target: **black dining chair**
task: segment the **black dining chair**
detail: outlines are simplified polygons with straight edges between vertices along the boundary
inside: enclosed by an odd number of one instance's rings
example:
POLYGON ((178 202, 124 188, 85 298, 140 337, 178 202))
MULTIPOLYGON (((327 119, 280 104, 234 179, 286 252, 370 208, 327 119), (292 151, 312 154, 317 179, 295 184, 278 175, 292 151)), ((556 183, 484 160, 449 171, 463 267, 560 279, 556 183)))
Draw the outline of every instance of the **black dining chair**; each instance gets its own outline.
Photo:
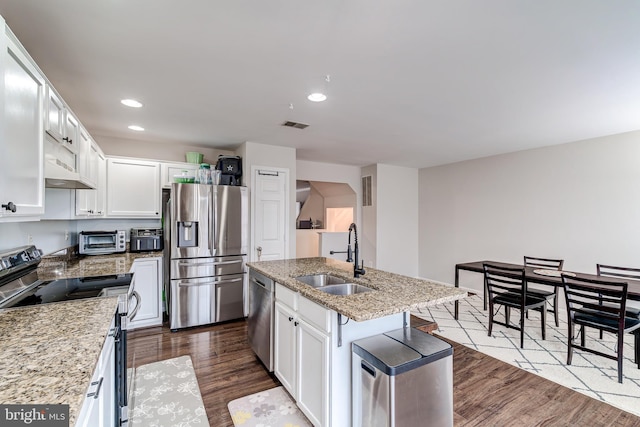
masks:
MULTIPOLYGON (((553 305, 552 313, 554 313, 554 318, 556 327, 559 327, 558 293, 555 286, 540 285, 536 284, 538 286, 551 287, 552 289, 533 288, 528 287, 529 294, 539 297, 545 298, 548 301, 553 305)), ((524 265, 527 267, 532 267, 536 269, 555 270, 562 270, 564 262, 564 260, 560 259, 537 258, 535 257, 524 256, 524 265)))
POLYGON ((488 335, 491 336, 494 323, 518 330, 520 331, 520 347, 524 348, 524 339, 525 315, 528 310, 537 310, 541 312, 541 319, 542 339, 546 339, 546 299, 532 295, 527 293, 527 284, 525 278, 525 272, 524 268, 498 266, 486 263, 483 264, 485 287, 488 296, 489 310, 489 318, 488 335), (510 313, 511 307, 520 310, 520 318, 519 327, 510 323, 510 313), (496 305, 505 307, 505 323, 497 321, 494 318, 497 313, 495 309, 496 305))
MULTIPOLYGON (((628 279, 640 281, 640 268, 620 267, 601 264, 597 264, 597 275, 624 279, 628 279)), ((629 306, 628 302, 629 300, 640 301, 640 297, 632 297, 628 295, 626 309, 626 316, 640 318, 640 304, 633 306, 629 306)))
POLYGON ((635 360, 640 370, 640 319, 625 316, 628 284, 624 282, 615 282, 603 280, 564 276, 562 278, 568 314, 568 349, 567 364, 571 365, 572 357, 574 348, 580 350, 588 352, 617 361, 618 367, 618 382, 622 384, 623 372, 623 361, 624 339, 625 333, 634 333, 635 360), (617 342, 615 355, 597 350, 586 346, 586 327, 598 329, 600 331, 609 332, 617 335, 617 342), (576 338, 574 334, 575 325, 580 325, 580 343, 576 344, 576 338))

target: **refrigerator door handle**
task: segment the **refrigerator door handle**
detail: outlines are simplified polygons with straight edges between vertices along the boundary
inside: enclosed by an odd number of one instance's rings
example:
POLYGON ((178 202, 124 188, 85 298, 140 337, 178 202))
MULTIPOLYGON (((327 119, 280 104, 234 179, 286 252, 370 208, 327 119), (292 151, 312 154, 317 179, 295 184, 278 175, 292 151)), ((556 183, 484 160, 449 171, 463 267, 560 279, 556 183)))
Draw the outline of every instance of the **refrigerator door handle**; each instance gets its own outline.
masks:
POLYGON ((211 191, 212 204, 212 208, 209 214, 210 228, 209 237, 210 241, 210 246, 212 249, 212 254, 215 255, 217 254, 218 230, 217 205, 218 196, 218 192, 216 187, 210 187, 211 191), (212 238, 213 242, 211 242, 212 238))
POLYGON ((229 283, 238 282, 244 280, 241 278, 234 278, 236 279, 231 279, 218 281, 196 282, 195 283, 187 282, 179 282, 178 285, 180 287, 191 287, 209 285, 218 285, 224 283, 229 283))
POLYGON ((229 261, 214 261, 202 262, 184 261, 180 261, 178 264, 181 266, 193 266, 214 265, 225 265, 241 263, 243 262, 242 258, 237 260, 229 261))

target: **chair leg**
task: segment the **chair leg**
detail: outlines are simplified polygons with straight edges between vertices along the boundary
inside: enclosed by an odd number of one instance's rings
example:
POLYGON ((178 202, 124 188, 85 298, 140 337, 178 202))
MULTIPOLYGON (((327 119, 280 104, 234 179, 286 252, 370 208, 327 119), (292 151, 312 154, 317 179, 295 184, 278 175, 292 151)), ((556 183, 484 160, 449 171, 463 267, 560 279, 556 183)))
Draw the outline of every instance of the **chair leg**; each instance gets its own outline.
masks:
POLYGON ((505 305, 505 322, 508 326, 510 323, 510 307, 509 307, 505 305))
MULTIPOLYGON (((586 332, 584 325, 581 325, 580 333, 581 337, 581 346, 584 347, 586 346, 585 341, 586 343, 586 336, 585 338, 586 332)), ((602 333, 602 330, 601 331, 602 333)))
POLYGON ((553 304, 554 309, 554 313, 555 323, 556 327, 559 327, 559 319, 558 300, 558 293, 556 289, 556 292, 554 296, 554 306, 553 304))
POLYGON ((572 323, 571 318, 569 318, 568 325, 568 344, 567 365, 571 365, 573 352, 573 336, 574 328, 572 323))
POLYGON ((489 306, 489 321, 488 332, 488 336, 491 336, 492 334, 493 320, 494 314, 493 312, 494 308, 492 303, 490 301, 489 306))
POLYGON ((640 330, 634 334, 635 338, 634 337, 635 355, 635 362, 637 365, 639 370, 640 368, 640 330))
POLYGON ((545 340, 546 338, 546 323, 547 317, 546 302, 541 308, 541 321, 542 335, 542 339, 545 340))
POLYGON ((520 321, 520 347, 524 349, 524 339, 525 321, 525 314, 524 310, 521 310, 520 321))
POLYGON ((618 333, 618 349, 617 353, 618 371, 618 382, 621 383, 623 382, 623 360, 624 338, 624 333, 618 333))

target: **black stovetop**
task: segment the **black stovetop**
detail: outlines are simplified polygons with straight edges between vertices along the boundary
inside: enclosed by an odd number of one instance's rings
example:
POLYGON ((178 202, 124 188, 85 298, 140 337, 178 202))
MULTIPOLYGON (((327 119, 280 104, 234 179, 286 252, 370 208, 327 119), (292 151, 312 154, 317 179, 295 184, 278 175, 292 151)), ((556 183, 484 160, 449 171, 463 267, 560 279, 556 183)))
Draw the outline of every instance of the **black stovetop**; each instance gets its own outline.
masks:
POLYGON ((32 305, 89 298, 107 296, 110 290, 121 287, 124 293, 129 286, 133 275, 131 272, 125 274, 99 276, 79 278, 60 279, 43 283, 31 290, 23 293, 17 302, 14 301, 11 307, 25 306, 32 305))

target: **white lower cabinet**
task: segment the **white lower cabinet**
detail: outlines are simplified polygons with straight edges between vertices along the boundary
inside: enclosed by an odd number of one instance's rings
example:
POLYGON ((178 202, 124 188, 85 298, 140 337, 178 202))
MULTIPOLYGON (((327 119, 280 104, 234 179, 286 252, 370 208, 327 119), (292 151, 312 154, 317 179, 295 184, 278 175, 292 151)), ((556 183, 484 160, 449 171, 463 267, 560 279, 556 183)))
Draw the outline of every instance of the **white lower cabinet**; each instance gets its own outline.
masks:
POLYGON ((110 427, 115 426, 116 422, 115 398, 116 394, 115 371, 115 342, 114 340, 115 322, 112 322, 111 328, 103 346, 98 362, 89 386, 82 406, 75 425, 77 427, 110 427))
POLYGON ((329 364, 331 347, 330 320, 330 311, 312 302, 283 286, 276 284, 274 351, 274 374, 296 401, 300 409, 315 426, 327 425, 329 406, 329 396, 330 385, 329 364))
POLYGON ((137 328, 162 325, 162 275, 162 257, 136 259, 133 263, 131 270, 134 275, 129 291, 129 305, 128 309, 129 313, 128 326, 129 330, 137 328))
POLYGON ((314 426, 335 427, 355 425, 352 418, 352 359, 351 346, 353 341, 403 327, 403 313, 398 313, 383 317, 359 322, 345 317, 304 297, 299 293, 276 282, 276 294, 274 332, 274 373, 288 392, 295 400, 298 407, 314 426))

